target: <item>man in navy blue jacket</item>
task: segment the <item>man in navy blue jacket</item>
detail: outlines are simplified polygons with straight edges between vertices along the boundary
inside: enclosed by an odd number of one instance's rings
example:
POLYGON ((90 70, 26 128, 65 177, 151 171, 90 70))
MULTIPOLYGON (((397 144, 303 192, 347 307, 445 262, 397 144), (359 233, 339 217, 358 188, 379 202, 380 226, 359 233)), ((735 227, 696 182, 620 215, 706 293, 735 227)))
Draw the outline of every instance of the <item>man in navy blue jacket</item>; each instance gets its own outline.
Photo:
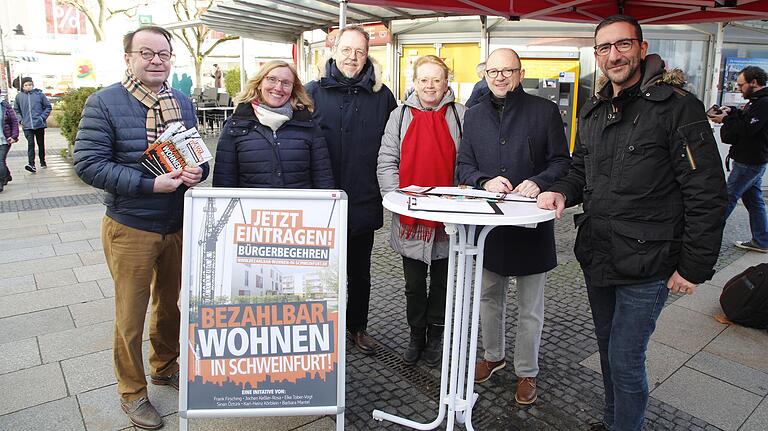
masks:
MULTIPOLYGON (((567 172, 569 163, 568 149, 562 121, 557 106, 545 99, 525 93, 521 84, 525 72, 516 52, 510 49, 497 49, 489 56, 486 66, 486 77, 490 90, 465 115, 465 133, 459 148, 457 167, 459 183, 494 192, 508 193, 517 192, 526 197, 535 197, 567 172)), ((475 366, 475 381, 479 383, 489 379, 493 373, 505 367, 505 327, 506 295, 510 276, 515 276, 518 301, 518 320, 514 359, 514 366, 518 381, 515 398, 518 404, 532 404, 536 399, 536 377, 539 371, 538 354, 544 320, 544 292, 546 273, 556 266, 553 220, 532 228, 508 226, 494 228, 486 239, 480 311, 484 357, 475 366)))
POLYGON ((148 26, 127 34, 124 38, 126 73, 124 80, 94 93, 86 102, 74 148, 75 170, 84 182, 106 191, 106 214, 102 222, 102 241, 107 264, 114 280, 115 298, 114 364, 122 408, 135 426, 146 429, 162 428, 163 420, 148 399, 142 353, 142 335, 147 307, 152 295, 152 309, 150 327, 150 371, 152 384, 170 386, 178 390, 180 311, 177 304, 181 285, 181 271, 183 196, 187 189, 196 185, 208 175, 208 166, 188 167, 156 177, 137 163, 143 152, 171 122, 180 121, 189 129, 197 124, 192 102, 179 91, 171 88, 167 83, 172 57, 171 34, 163 28, 148 26))
POLYGON ((31 173, 36 173, 35 158, 35 146, 37 143, 38 151, 38 155, 41 167, 46 167, 47 165, 45 158, 45 130, 47 126, 47 119, 52 110, 52 106, 42 90, 35 88, 31 77, 25 77, 21 79, 21 90, 17 95, 15 99, 14 108, 18 121, 22 124, 23 131, 28 144, 28 163, 24 168, 31 173))
POLYGON ((383 211, 376 172, 378 153, 389 113, 397 106, 393 94, 383 83, 379 66, 368 57, 369 35, 362 27, 350 26, 339 31, 333 50, 333 57, 326 63, 325 74, 319 81, 310 82, 306 88, 315 103, 315 116, 328 146, 336 188, 344 189, 348 197, 347 285, 348 293, 346 323, 353 343, 363 354, 375 355, 375 341, 367 334, 367 325, 371 284, 370 267, 375 230, 383 226, 383 211))

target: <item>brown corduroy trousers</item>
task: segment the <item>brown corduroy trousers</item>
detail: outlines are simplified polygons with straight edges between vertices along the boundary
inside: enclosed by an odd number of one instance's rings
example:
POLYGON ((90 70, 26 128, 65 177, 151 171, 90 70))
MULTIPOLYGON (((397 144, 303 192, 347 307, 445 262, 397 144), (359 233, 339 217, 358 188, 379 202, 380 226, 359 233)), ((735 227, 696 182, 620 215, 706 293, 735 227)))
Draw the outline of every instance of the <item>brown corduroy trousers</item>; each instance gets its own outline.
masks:
POLYGON ((102 222, 101 235, 106 261, 114 281, 115 293, 114 364, 118 385, 118 391, 122 401, 131 401, 147 395, 145 372, 142 355, 142 336, 148 304, 151 298, 151 310, 149 330, 150 347, 149 360, 151 376, 169 376, 178 371, 180 316, 178 302, 181 284, 182 231, 164 235, 132 228, 119 223, 106 215, 102 222))

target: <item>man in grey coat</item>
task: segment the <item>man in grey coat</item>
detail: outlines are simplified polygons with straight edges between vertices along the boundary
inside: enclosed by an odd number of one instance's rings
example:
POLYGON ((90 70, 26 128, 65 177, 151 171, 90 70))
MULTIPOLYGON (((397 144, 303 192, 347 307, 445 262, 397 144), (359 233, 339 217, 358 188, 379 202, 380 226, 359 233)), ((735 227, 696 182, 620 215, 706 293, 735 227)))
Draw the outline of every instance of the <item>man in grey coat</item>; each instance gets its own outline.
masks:
MULTIPOLYGON (((457 170, 459 183, 493 192, 510 193, 515 192, 527 197, 535 197, 568 171, 569 160, 568 149, 562 121, 556 105, 545 99, 525 93, 521 84, 525 74, 517 53, 510 49, 497 49, 487 59, 486 78, 490 92, 482 97, 465 115, 465 133, 459 149, 457 170)), ((538 373, 538 354, 543 325, 545 276, 556 264, 553 220, 531 228, 509 226, 495 228, 486 239, 480 313, 484 358, 476 364, 475 382, 487 381, 493 373, 505 367, 505 328, 506 294, 510 276, 515 276, 518 298, 518 320, 514 359, 515 371, 518 381, 515 399, 520 404, 532 404, 536 399, 536 377, 538 373)))

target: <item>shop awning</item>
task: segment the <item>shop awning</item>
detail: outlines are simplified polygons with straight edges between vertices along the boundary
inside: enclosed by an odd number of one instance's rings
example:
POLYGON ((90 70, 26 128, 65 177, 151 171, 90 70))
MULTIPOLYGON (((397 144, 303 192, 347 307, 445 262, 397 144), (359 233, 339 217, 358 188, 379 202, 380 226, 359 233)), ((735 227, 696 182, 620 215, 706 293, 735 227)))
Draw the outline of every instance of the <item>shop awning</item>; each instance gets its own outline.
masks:
MULTIPOLYGON (((203 23, 218 31, 248 38, 269 41, 293 43, 303 32, 318 29, 326 30, 339 24, 339 0, 229 0, 218 3, 206 11, 201 18, 203 23)), ((348 5, 346 9, 346 23, 374 22, 401 19, 408 19, 438 17, 458 15, 449 11, 429 10, 420 5, 414 8, 381 5, 386 2, 373 1, 366 4, 348 5)))
POLYGON ((498 16, 512 20, 529 19, 590 23, 597 22, 608 16, 619 13, 630 15, 647 24, 684 24, 768 19, 768 1, 758 0, 653 0, 646 1, 619 0, 348 0, 357 7, 364 5, 375 5, 392 8, 418 8, 454 14, 498 16))

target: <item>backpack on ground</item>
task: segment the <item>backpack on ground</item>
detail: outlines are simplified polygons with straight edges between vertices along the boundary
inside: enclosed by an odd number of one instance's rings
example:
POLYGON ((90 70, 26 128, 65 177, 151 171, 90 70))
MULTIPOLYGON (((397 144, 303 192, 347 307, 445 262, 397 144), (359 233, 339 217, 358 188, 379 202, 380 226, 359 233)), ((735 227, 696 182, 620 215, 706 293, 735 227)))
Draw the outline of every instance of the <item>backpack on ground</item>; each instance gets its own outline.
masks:
POLYGON ((757 265, 750 267, 727 282, 720 297, 720 304, 726 316, 731 322, 744 326, 761 329, 768 328, 768 263, 762 263, 757 265))

